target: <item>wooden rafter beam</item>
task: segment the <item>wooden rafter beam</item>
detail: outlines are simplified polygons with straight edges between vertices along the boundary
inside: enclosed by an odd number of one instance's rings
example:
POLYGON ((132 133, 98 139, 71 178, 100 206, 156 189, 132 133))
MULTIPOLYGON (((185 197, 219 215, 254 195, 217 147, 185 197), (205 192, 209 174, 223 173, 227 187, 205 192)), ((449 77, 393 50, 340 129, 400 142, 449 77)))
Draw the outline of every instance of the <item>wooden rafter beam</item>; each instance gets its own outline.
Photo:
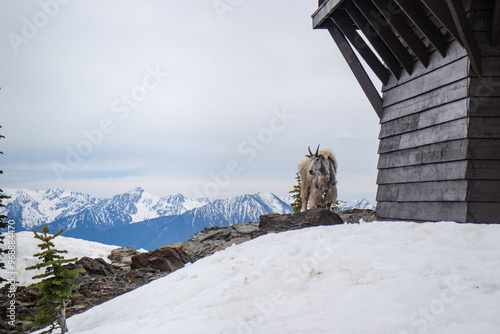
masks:
POLYGON ((331 14, 331 18, 349 41, 356 49, 361 56, 381 81, 385 85, 388 81, 388 70, 380 61, 356 30, 350 18, 346 15, 345 11, 337 11, 331 14))
POLYGON ((446 54, 446 48, 443 35, 426 14, 422 7, 423 5, 411 0, 394 0, 412 21, 419 30, 427 37, 430 42, 440 53, 444 57, 446 54))
POLYGON ((312 14, 313 28, 313 29, 322 28, 323 23, 327 21, 329 17, 329 16, 338 6, 343 0, 326 0, 321 2, 319 2, 319 8, 312 14))
POLYGON ((496 0, 493 15, 493 25, 492 30, 491 43, 493 46, 497 45, 499 37, 500 31, 500 0, 496 0))
POLYGON ((370 23, 375 32, 379 35, 395 56, 408 73, 411 74, 413 70, 413 65, 412 56, 391 29, 388 22, 382 17, 375 18, 374 15, 377 11, 375 6, 370 1, 358 0, 354 0, 355 5, 370 23), (376 22, 377 19, 383 22, 376 22))
POLYGON ((470 25, 461 0, 447 0, 447 3, 454 21, 456 27, 458 31, 464 47, 467 53, 472 67, 475 73, 481 78, 481 52, 478 45, 471 27, 470 25))
POLYGON ((410 27, 406 22, 406 17, 399 8, 395 8, 396 6, 394 3, 386 0, 372 0, 373 4, 377 7, 380 12, 387 20, 393 28, 405 41, 416 56, 425 67, 428 67, 429 56, 427 48, 415 32, 410 27))
POLYGON ((383 60, 393 75, 398 79, 400 78, 400 64, 396 58, 391 51, 383 41, 373 29, 371 25, 358 9, 358 8, 351 3, 345 3, 343 8, 344 8, 371 44, 378 54, 383 60))
POLYGON ((332 20, 328 20, 323 24, 328 30, 337 45, 352 71, 372 106, 380 119, 382 116, 382 100, 377 90, 373 84, 346 38, 332 20))
POLYGON ((447 0, 421 0, 428 9, 441 23, 459 43, 462 43, 457 29, 455 25, 451 14, 445 2, 447 0))

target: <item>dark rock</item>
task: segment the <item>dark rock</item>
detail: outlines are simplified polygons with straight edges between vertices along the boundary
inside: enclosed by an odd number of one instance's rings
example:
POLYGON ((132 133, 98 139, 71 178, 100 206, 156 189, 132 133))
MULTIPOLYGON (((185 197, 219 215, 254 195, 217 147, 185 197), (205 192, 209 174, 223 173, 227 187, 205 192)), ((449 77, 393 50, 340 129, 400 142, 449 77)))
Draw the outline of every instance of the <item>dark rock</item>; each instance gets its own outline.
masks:
POLYGON ((84 257, 77 261, 73 264, 69 265, 70 267, 81 268, 85 269, 86 272, 91 275, 104 276, 114 276, 117 268, 107 263, 101 258, 94 259, 86 257, 84 257))
POLYGON ((127 277, 134 279, 140 278, 144 278, 143 274, 140 271, 136 270, 132 270, 128 272, 127 273, 127 277))
POLYGON ((146 268, 149 266, 149 261, 148 257, 144 254, 136 254, 138 255, 133 255, 131 258, 131 266, 130 264, 131 269, 146 268))
POLYGON ((359 223, 361 219, 366 222, 371 222, 375 220, 376 220, 375 210, 365 209, 352 209, 348 210, 344 210, 335 212, 341 217, 344 222, 349 223, 359 223))
POLYGON ((158 270, 162 272, 169 272, 173 271, 169 265, 166 259, 162 258, 154 257, 152 258, 150 258, 149 261, 151 267, 158 270))
POLYGON ((171 272, 183 267, 187 263, 192 261, 191 257, 184 251, 182 245, 178 244, 165 246, 150 252, 137 254, 132 256, 131 259, 130 269, 148 268, 149 267, 164 272, 171 272))
POLYGON ((141 254, 140 252, 129 247, 121 247, 111 251, 111 254, 107 258, 111 260, 112 264, 123 269, 128 270, 130 269, 130 266, 132 262, 131 257, 135 255, 141 254))
POLYGON ((263 215, 260 217, 259 228, 253 235, 255 237, 263 234, 270 233, 280 232, 299 229, 316 226, 327 225, 343 224, 342 219, 334 212, 322 208, 318 209, 311 209, 304 212, 295 213, 290 215, 272 214, 263 215))
POLYGON ((182 250, 194 261, 212 254, 218 251, 226 248, 234 244, 238 244, 250 240, 253 233, 258 230, 258 223, 250 222, 249 223, 235 224, 235 225, 219 227, 212 227, 206 228, 202 231, 194 235, 187 241, 182 244, 182 250))

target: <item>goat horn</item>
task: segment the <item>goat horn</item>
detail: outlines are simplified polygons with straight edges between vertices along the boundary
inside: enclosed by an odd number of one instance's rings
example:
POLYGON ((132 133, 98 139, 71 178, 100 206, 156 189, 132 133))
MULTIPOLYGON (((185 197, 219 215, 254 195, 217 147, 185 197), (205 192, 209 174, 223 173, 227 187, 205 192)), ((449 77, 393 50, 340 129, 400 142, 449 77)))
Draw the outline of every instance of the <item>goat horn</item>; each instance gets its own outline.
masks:
POLYGON ((320 144, 319 144, 316 151, 315 156, 318 157, 319 150, 320 144))
POLYGON ((310 149, 310 145, 308 148, 308 149, 310 156, 314 156, 313 155, 310 149))

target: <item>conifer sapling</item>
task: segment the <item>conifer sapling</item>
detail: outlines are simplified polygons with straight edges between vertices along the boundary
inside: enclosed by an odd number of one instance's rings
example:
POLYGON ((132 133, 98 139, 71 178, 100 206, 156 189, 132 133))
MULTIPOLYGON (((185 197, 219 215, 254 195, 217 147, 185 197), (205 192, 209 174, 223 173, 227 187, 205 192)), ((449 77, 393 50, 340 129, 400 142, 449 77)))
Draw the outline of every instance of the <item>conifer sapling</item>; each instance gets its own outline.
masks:
POLYGON ((42 261, 25 269, 30 270, 45 268, 45 272, 32 278, 37 279, 42 278, 43 280, 31 285, 37 287, 44 296, 38 301, 36 309, 39 313, 33 317, 28 319, 32 322, 24 326, 27 328, 51 326, 41 334, 50 333, 57 327, 61 328, 61 333, 65 333, 68 331, 66 323, 66 308, 69 302, 69 297, 77 294, 73 292, 77 286, 72 282, 85 269, 76 269, 70 270, 62 264, 76 261, 78 258, 66 259, 60 254, 68 252, 65 250, 60 250, 56 249, 52 241, 64 231, 62 230, 53 235, 47 234, 50 230, 44 224, 40 235, 34 230, 34 237, 42 241, 38 246, 42 251, 33 255, 42 261))
MULTIPOLYGON (((7 216, 3 214, 0 214, 0 232, 0 245, 0 256, 4 253, 8 253, 8 249, 3 247, 5 236, 3 230, 4 229, 8 227, 8 223, 3 220, 7 218, 7 216)), ((5 206, 6 205, 2 204, 2 200, 4 199, 11 198, 8 196, 3 194, 3 190, 1 188, 0 190, 0 208, 5 206)), ((5 263, 0 261, 0 269, 5 269, 5 263)), ((0 277, 0 283, 6 281, 6 279, 2 277, 0 277)), ((0 139, 5 137, 2 135, 0 135, 0 139)), ((4 174, 2 170, 0 170, 0 174, 4 174)), ((1 155, 4 152, 0 152, 1 155)))
POLYGON ((301 190, 301 180, 299 172, 297 172, 296 175, 295 179, 297 180, 297 184, 293 186, 293 190, 289 191, 289 193, 293 194, 292 197, 294 200, 294 202, 290 203, 290 205, 295 213, 300 212, 302 207, 301 190))

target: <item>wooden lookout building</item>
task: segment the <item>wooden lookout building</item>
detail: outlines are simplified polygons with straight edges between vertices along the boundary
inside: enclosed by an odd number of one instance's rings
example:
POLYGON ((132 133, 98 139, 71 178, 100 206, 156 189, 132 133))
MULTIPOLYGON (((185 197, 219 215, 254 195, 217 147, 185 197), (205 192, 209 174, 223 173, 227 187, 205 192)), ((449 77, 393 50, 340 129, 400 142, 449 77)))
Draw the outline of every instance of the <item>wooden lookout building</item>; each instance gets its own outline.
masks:
POLYGON ((320 0, 318 9, 312 16, 314 29, 328 29, 380 120, 377 205, 376 211, 379 219, 396 220, 433 221, 449 220, 459 222, 500 223, 500 0, 320 0), (381 93, 375 88, 358 56, 363 58, 364 62, 382 83, 381 93))

